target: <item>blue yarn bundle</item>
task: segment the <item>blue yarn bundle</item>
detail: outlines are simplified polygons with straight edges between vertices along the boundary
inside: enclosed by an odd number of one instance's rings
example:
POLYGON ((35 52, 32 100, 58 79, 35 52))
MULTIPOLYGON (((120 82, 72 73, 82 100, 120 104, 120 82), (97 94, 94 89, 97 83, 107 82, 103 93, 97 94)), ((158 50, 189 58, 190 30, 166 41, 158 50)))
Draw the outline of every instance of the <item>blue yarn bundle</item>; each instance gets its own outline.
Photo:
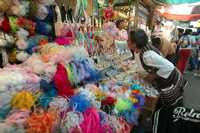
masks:
POLYGON ((53 23, 53 13, 52 9, 48 6, 46 6, 47 10, 48 10, 48 14, 44 21, 49 23, 53 23))
POLYGON ((50 102, 52 101, 53 97, 56 97, 57 96, 57 92, 55 86, 53 82, 48 83, 47 81, 43 80, 41 80, 40 83, 40 87, 43 91, 44 93, 39 97, 38 101, 40 106, 45 108, 46 110, 48 107, 50 102))
POLYGON ((35 36, 33 36, 29 38, 28 41, 28 47, 26 48, 26 52, 30 54, 32 54, 34 52, 33 49, 33 48, 37 46, 38 44, 37 40, 35 36))
POLYGON ((5 105, 7 106, 1 107, 0 112, 0 120, 4 120, 8 114, 10 112, 11 108, 9 105, 5 105))
POLYGON ((43 21, 36 21, 36 32, 39 34, 50 36, 52 33, 52 26, 49 24, 43 21))
POLYGON ((79 83, 84 79, 82 77, 84 76, 80 74, 80 69, 79 65, 80 67, 79 63, 77 63, 74 61, 73 61, 70 63, 73 69, 74 78, 75 76, 76 78, 76 82, 79 83))
POLYGON ((138 109, 143 106, 144 106, 145 102, 145 97, 142 95, 134 95, 134 96, 138 101, 138 103, 134 104, 134 106, 137 110, 138 109))
POLYGON ((85 82, 95 82, 100 80, 102 76, 101 77, 101 73, 96 70, 95 67, 93 67, 91 63, 90 64, 89 60, 86 60, 82 61, 82 63, 84 67, 84 68, 89 74, 89 75, 85 80, 85 82))
POLYGON ((44 92, 44 93, 54 96, 55 96, 58 94, 54 91, 56 91, 56 88, 53 82, 48 83, 46 80, 42 79, 40 82, 40 87, 44 92))
POLYGON ((93 106, 92 105, 92 104, 90 99, 84 94, 82 94, 81 92, 75 95, 70 98, 70 103, 69 101, 70 108, 74 109, 76 111, 83 112, 87 109, 93 106))
POLYGON ((39 43, 41 39, 48 39, 48 37, 43 35, 37 35, 30 37, 28 40, 28 47, 26 48, 26 52, 30 54, 32 54, 34 51, 34 47, 38 46, 39 43))
POLYGON ((99 81, 100 78, 101 80, 101 76, 100 72, 99 72, 93 67, 91 63, 88 62, 88 60, 81 60, 83 61, 77 60, 75 60, 73 61, 66 66, 67 71, 68 73, 68 77, 72 85, 76 86, 77 85, 80 83, 89 83, 99 81))

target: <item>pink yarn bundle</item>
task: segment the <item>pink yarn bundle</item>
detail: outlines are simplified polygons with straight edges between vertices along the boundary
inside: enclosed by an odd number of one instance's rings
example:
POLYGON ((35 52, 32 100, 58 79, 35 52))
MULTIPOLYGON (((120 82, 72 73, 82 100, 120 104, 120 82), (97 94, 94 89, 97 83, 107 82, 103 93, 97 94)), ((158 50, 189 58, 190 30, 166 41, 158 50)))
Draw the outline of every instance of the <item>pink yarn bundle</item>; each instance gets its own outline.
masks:
POLYGON ((25 124, 26 120, 29 116, 29 113, 31 112, 27 111, 16 111, 12 112, 6 119, 5 122, 8 124, 16 124, 20 126, 23 126, 25 124))
POLYGON ((70 96, 74 95, 74 91, 72 86, 71 85, 69 80, 67 76, 68 75, 66 70, 64 66, 62 64, 58 64, 57 69, 57 71, 54 76, 53 80, 58 92, 58 95, 61 96, 70 96))
MULTIPOLYGON (((83 133, 100 133, 101 129, 101 127, 99 115, 96 109, 94 108, 90 108, 88 109, 83 113, 84 119, 84 120, 80 125, 81 128, 83 133)), ((74 131, 73 133, 75 133, 74 131)))
POLYGON ((73 38, 71 37, 57 37, 55 41, 57 43, 60 45, 69 45, 73 43, 73 38))

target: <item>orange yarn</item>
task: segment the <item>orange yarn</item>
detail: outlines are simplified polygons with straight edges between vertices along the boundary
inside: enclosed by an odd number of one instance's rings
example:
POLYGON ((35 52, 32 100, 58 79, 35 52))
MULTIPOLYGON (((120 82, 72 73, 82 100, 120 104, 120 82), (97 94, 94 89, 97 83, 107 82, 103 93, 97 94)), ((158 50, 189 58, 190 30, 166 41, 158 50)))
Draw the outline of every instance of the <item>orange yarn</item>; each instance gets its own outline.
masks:
POLYGON ((45 113, 39 114, 33 113, 27 120, 28 127, 26 131, 28 133, 51 133, 53 126, 54 122, 54 118, 56 117, 52 116, 53 115, 49 113, 45 113))

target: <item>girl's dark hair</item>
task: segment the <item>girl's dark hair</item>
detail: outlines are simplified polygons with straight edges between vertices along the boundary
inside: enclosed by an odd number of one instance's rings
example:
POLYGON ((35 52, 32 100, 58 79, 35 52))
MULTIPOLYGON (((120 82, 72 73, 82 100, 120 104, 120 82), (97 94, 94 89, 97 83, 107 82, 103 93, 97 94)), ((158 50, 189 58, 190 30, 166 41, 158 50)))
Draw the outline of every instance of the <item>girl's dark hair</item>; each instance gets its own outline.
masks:
POLYGON ((119 28, 120 28, 120 26, 123 22, 123 20, 117 20, 116 23, 116 27, 119 28))
POLYGON ((152 45, 158 49, 160 48, 161 43, 161 39, 159 37, 153 36, 151 38, 152 45))
POLYGON ((142 49, 143 48, 147 45, 148 41, 148 37, 144 30, 140 29, 136 29, 138 30, 130 31, 129 36, 130 41, 133 43, 135 43, 135 44, 138 49, 142 49))
POLYGON ((184 33, 184 29, 180 28, 178 28, 178 32, 180 33, 184 33))
POLYGON ((190 29, 186 29, 184 35, 188 35, 192 33, 192 30, 190 29))

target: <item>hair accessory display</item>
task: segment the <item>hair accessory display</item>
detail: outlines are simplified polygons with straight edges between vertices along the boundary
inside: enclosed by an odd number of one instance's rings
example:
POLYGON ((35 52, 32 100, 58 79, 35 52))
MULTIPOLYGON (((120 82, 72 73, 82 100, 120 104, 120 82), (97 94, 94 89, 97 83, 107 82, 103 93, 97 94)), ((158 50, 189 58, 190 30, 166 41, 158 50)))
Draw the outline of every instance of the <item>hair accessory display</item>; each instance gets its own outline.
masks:
MULTIPOLYGON (((3 133, 97 133, 130 133, 132 129, 137 125, 141 110, 146 105, 145 101, 146 96, 157 96, 151 87, 136 76, 136 64, 131 60, 132 55, 128 48, 126 43, 127 37, 127 32, 119 27, 121 26, 110 20, 116 15, 113 9, 113 0, 105 1, 100 0, 93 3, 93 13, 100 13, 99 7, 103 9, 104 24, 101 24, 99 20, 93 24, 93 16, 91 19, 87 14, 90 9, 88 0, 76 0, 75 12, 72 10, 74 6, 70 1, 67 2, 71 7, 58 3, 54 0, 0 0, 0 12, 2 13, 0 17, 0 58, 0 90, 0 132, 3 133)), ((95 19, 98 15, 94 14, 95 19)))

